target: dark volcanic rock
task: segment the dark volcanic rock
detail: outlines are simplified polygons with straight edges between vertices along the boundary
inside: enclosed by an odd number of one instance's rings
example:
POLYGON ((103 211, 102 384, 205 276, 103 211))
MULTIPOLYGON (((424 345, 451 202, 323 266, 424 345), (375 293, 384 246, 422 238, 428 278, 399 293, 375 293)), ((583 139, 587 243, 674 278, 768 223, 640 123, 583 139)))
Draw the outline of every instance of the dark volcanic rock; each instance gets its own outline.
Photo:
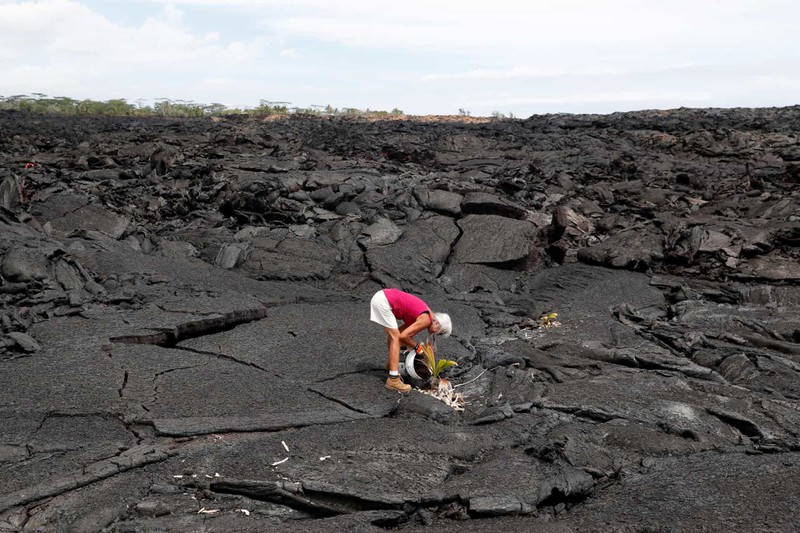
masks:
POLYGON ((428 210, 445 214, 456 216, 460 214, 463 198, 461 194, 438 189, 416 189, 415 193, 421 205, 428 210))
POLYGON ((20 113, 0 113, 0 454, 0 531, 365 531, 393 529, 452 531, 797 531, 800 477, 800 188, 800 107, 765 109, 651 111, 605 115, 548 115, 523 120, 421 119, 375 121, 298 115, 266 121, 239 116, 195 119, 32 116, 20 113), (369 320, 369 299, 382 286, 404 287, 453 317, 453 336, 436 340, 437 355, 459 363, 445 374, 465 401, 461 411, 418 391, 405 397, 384 388, 387 347, 384 331, 369 320))
POLYGON ((87 205, 69 213, 63 217, 52 221, 52 226, 56 231, 66 235, 76 230, 85 230, 96 231, 115 239, 119 238, 125 231, 128 225, 129 221, 128 217, 119 216, 99 207, 92 205, 87 205))
POLYGON ((451 218, 435 216, 430 218, 418 220, 406 228, 402 236, 393 245, 370 248, 365 255, 371 270, 387 274, 392 279, 414 285, 427 281, 431 281, 440 275, 444 263, 450 255, 451 247, 458 237, 458 229, 451 218))
POLYGON ((5 254, 0 265, 0 272, 4 278, 12 282, 26 282, 45 279, 49 277, 48 260, 44 252, 38 249, 19 246, 15 246, 8 250, 5 254))
POLYGON ((663 258, 662 242, 660 236, 643 233, 633 232, 619 233, 597 245, 580 249, 576 255, 579 260, 588 264, 593 264, 638 271, 646 271, 650 270, 654 262, 660 262, 663 258))
POLYGON ((465 195, 461 203, 461 212, 468 214, 474 214, 495 215, 512 218, 523 219, 527 213, 526 209, 509 201, 487 193, 473 192, 465 195))
POLYGON ((455 246, 453 260, 462 263, 494 264, 498 265, 515 263, 526 260, 530 255, 533 248, 535 232, 535 226, 529 222, 515 220, 495 215, 469 215, 457 222, 463 234, 455 246))

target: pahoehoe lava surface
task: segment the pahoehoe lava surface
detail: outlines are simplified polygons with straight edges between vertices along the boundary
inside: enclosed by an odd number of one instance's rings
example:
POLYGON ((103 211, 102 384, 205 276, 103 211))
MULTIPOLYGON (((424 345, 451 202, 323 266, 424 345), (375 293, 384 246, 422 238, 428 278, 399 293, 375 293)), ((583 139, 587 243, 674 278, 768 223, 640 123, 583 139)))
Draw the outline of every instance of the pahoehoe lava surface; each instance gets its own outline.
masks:
POLYGON ((767 109, 654 111, 596 116, 548 115, 513 121, 400 120, 366 121, 295 116, 279 120, 56 117, 0 113, 0 531, 317 531, 398 529, 452 531, 800 531, 800 156, 800 107, 767 109), (438 353, 459 361, 450 377, 469 402, 461 413, 418 391, 404 397, 383 389, 385 342, 381 329, 368 321, 368 299, 387 285, 413 291, 453 317, 454 335, 438 342, 438 353), (558 327, 537 327, 540 315, 558 312, 558 327))

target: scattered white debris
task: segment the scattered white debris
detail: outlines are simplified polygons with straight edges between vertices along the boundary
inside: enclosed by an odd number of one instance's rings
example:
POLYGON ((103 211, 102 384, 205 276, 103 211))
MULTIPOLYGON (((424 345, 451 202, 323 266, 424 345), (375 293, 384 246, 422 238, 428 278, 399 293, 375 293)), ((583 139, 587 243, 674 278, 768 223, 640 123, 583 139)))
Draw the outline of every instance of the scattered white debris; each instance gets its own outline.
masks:
POLYGON ((455 391, 453 386, 449 380, 440 379, 437 384, 435 389, 430 390, 421 390, 422 393, 429 395, 440 400, 456 411, 463 411, 465 402, 464 396, 455 391))
POLYGON ((205 509, 203 506, 198 512, 198 514, 216 514, 220 512, 219 509, 205 509))
POLYGON ((276 466, 281 464, 289 460, 289 457, 287 457, 282 460, 272 463, 271 466, 276 466))
POLYGON ((320 461, 324 461, 331 458, 331 456, 329 455, 325 456, 319 458, 320 461))
POLYGON ((246 509, 240 508, 241 509, 236 509, 236 512, 240 512, 246 515, 247 516, 249 516, 251 512, 250 511, 246 509))
POLYGON ((286 441, 281 441, 282 444, 286 451, 289 452, 289 449, 285 442, 286 441))

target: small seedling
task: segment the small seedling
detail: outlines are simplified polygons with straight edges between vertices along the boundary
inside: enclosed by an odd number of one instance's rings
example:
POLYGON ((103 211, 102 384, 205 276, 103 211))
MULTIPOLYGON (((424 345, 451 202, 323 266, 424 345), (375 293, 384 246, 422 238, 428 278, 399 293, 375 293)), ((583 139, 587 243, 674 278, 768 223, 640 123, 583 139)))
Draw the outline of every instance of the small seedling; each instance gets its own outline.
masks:
POLYGON ((547 314, 543 315, 538 319, 538 323, 539 327, 547 328, 548 327, 556 327, 561 324, 557 321, 558 313, 552 312, 547 314))
POLYGON ((445 359, 437 359, 435 355, 435 351, 433 343, 429 340, 419 344, 425 356, 425 363, 431 375, 432 384, 432 388, 436 386, 441 374, 448 369, 458 364, 454 361, 445 359))

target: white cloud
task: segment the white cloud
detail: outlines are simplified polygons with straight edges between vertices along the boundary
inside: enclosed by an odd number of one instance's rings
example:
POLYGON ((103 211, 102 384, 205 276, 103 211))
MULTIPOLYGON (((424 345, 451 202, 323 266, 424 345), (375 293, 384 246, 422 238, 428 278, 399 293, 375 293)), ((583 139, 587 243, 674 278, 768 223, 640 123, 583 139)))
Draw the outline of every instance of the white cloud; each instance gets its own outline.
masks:
POLYGON ((339 107, 401 108, 412 113, 447 113, 464 106, 476 114, 511 108, 518 115, 547 109, 611 111, 635 106, 720 105, 781 105, 797 103, 800 66, 800 39, 795 38, 800 5, 793 0, 730 0, 723 5, 709 0, 673 0, 669 2, 638 0, 461 0, 134 0, 100 4, 95 11, 79 0, 0 1, 0 95, 39 92, 83 98, 169 98, 254 105, 261 99, 290 100, 293 105, 329 104, 339 107), (138 18, 118 16, 134 4, 138 18))
POLYGON ((235 80, 228 78, 208 78, 201 80, 201 83, 208 85, 231 85, 235 83, 235 80))
MULTIPOLYGON (((514 0, 463 0, 459 2, 444 0, 365 1, 361 0, 170 0, 181 5, 210 5, 247 10, 254 16, 262 15, 272 29, 285 36, 307 38, 339 43, 347 46, 488 55, 501 51, 517 60, 523 54, 554 53, 563 60, 565 54, 571 62, 596 62, 598 53, 634 46, 653 52, 690 55, 721 54, 732 45, 748 46, 758 53, 774 52, 775 40, 788 38, 796 32, 795 20, 800 10, 792 0, 730 0, 723 5, 707 0, 674 0, 670 2, 650 2, 639 0, 533 0, 525 2, 514 0)), ((782 53, 799 53, 800 44, 785 44, 782 53)), ((550 64, 543 55, 529 55, 530 60, 550 64)), ((649 60, 657 63, 661 58, 651 53, 649 60)), ((614 63, 615 57, 605 57, 604 61, 614 63)))
POLYGON ((0 68, 4 73, 0 83, 0 93, 32 91, 61 94, 74 91, 76 96, 102 98, 103 90, 119 91, 132 85, 157 85, 159 76, 167 78, 183 73, 187 82, 206 71, 227 70, 233 65, 256 61, 266 52, 268 41, 260 38, 245 42, 234 40, 223 41, 217 32, 196 33, 184 25, 182 11, 168 3, 158 15, 149 17, 137 26, 121 26, 78 2, 69 0, 46 0, 39 2, 0 3, 0 68), (133 81, 138 75, 143 79, 138 83, 133 81))
POLYGON ((563 69, 542 69, 534 67, 514 67, 514 68, 494 70, 488 69, 478 69, 465 72, 441 73, 433 73, 422 76, 421 81, 467 80, 499 80, 519 78, 531 78, 569 76, 589 76, 621 74, 624 72, 618 69, 604 68, 568 71, 563 69))
POLYGON ((284 49, 280 51, 280 56, 287 59, 291 59, 295 60, 303 58, 303 54, 295 49, 284 49))
POLYGON ((677 92, 652 90, 652 91, 588 92, 574 93, 548 97, 507 97, 484 99, 475 99, 465 98, 461 100, 461 104, 480 109, 502 109, 524 105, 542 106, 571 104, 616 103, 632 103, 657 101, 664 102, 673 102, 677 105, 691 103, 697 105, 702 104, 710 99, 711 95, 703 91, 681 91, 677 92))

